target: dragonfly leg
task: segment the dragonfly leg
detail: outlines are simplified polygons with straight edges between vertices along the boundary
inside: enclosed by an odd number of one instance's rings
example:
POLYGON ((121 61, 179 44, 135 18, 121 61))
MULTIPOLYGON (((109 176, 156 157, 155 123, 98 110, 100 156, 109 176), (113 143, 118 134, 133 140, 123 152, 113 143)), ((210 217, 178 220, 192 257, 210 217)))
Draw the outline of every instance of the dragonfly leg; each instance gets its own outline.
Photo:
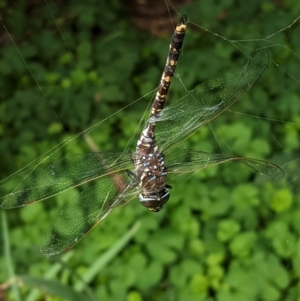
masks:
POLYGON ((171 185, 167 184, 164 186, 169 189, 172 189, 173 187, 171 185))
POLYGON ((125 170, 127 174, 131 181, 130 185, 135 186, 139 185, 138 184, 137 178, 135 174, 133 174, 135 173, 131 171, 127 169, 125 170))

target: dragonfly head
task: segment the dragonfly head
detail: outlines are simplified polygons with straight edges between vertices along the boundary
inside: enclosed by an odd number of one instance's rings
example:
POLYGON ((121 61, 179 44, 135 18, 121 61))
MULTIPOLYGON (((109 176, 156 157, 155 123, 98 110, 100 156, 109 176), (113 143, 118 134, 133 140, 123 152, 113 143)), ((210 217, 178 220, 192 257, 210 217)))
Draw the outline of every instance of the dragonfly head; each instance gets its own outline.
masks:
POLYGON ((164 204, 169 200, 170 194, 170 193, 167 188, 164 188, 164 189, 158 192, 153 193, 145 195, 141 194, 139 194, 140 203, 151 211, 154 212, 158 212, 162 209, 164 204))

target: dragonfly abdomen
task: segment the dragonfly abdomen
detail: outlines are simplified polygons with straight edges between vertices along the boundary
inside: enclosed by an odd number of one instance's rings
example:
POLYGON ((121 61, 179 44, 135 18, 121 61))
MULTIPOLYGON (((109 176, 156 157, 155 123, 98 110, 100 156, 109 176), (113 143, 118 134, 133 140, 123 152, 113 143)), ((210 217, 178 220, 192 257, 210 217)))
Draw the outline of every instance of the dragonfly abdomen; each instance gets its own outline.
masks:
POLYGON ((155 125, 156 119, 151 117, 156 117, 160 113, 164 106, 169 88, 176 69, 177 63, 179 58, 185 35, 186 30, 187 16, 183 15, 176 26, 170 45, 167 59, 165 67, 152 105, 148 125, 143 131, 138 141, 136 149, 138 154, 142 149, 148 148, 155 143, 154 138, 155 125))
POLYGON ((170 45, 167 59, 160 83, 156 93, 155 99, 151 109, 150 118, 160 113, 163 108, 169 88, 173 77, 175 72, 178 61, 185 36, 187 19, 186 15, 183 15, 176 26, 170 45))

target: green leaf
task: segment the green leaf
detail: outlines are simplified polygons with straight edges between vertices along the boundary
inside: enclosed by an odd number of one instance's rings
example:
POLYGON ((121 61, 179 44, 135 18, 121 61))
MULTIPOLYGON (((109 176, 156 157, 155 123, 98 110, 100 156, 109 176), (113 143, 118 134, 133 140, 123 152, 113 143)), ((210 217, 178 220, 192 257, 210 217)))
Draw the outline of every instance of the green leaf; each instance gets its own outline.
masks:
POLYGON ((208 278, 201 274, 197 274, 193 276, 190 282, 190 288, 193 293, 202 294, 200 293, 205 293, 208 289, 209 283, 208 278))
POLYGON ((233 239, 230 244, 230 250, 233 255, 239 257, 244 257, 248 256, 252 249, 254 244, 257 237, 255 233, 253 232, 246 232, 238 234, 233 238, 233 239))
POLYGON ((293 200, 293 197, 289 189, 282 189, 278 190, 274 196, 273 196, 271 205, 273 210, 277 212, 281 212, 286 210, 290 208, 292 204, 293 200))
POLYGON ((213 266, 221 264, 224 260, 224 254, 220 252, 221 253, 213 253, 207 256, 209 257, 206 258, 206 262, 209 266, 213 266))
POLYGON ((133 291, 129 293, 126 298, 126 301, 141 301, 143 300, 141 295, 140 293, 136 291, 133 291))
POLYGON ((64 299, 65 300, 79 301, 84 300, 92 300, 89 296, 84 294, 80 294, 70 287, 66 285, 61 284, 60 282, 51 280, 34 277, 27 275, 20 275, 16 278, 22 283, 26 285, 31 287, 36 288, 44 292, 48 295, 58 296, 64 299))
MULTIPOLYGON (((13 259, 11 255, 10 244, 8 228, 8 226, 6 218, 6 214, 2 209, 1 212, 1 225, 3 241, 3 248, 5 260, 6 267, 8 276, 11 280, 15 279, 15 273, 13 265, 13 259)), ((13 295, 16 301, 22 300, 20 298, 20 293, 19 288, 16 281, 13 281, 12 284, 13 295)))
POLYGON ((272 244, 275 250, 278 255, 284 258, 288 258, 293 255, 296 249, 296 241, 297 241, 294 235, 289 231, 288 226, 285 222, 280 221, 276 221, 270 225, 266 231, 266 235, 272 242, 272 244))
POLYGON ((273 286, 269 285, 265 287, 262 292, 262 300, 267 301, 275 301, 280 299, 278 299, 280 296, 280 292, 273 286))
POLYGON ((231 239, 234 235, 240 231, 240 226, 236 221, 232 220, 224 220, 220 222, 218 226, 218 230, 217 235, 219 240, 222 241, 227 241, 231 239))
POLYGON ((92 281, 97 274, 121 251, 133 236, 138 230, 140 226, 140 223, 136 223, 127 233, 125 233, 123 237, 111 248, 103 254, 96 259, 93 263, 93 265, 81 276, 80 281, 79 281, 74 285, 75 290, 79 292, 83 290, 85 286, 92 281))

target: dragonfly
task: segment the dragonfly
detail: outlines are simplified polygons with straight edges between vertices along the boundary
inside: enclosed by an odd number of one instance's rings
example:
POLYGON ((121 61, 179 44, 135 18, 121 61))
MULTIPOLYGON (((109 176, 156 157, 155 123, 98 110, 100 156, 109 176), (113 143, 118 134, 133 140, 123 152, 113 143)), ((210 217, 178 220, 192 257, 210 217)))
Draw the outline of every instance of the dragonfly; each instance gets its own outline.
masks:
POLYGON ((169 177, 198 172, 209 167, 230 161, 244 164, 260 174, 272 179, 280 179, 283 175, 282 169, 274 164, 264 161, 251 158, 211 153, 195 150, 179 148, 182 142, 199 129, 230 107, 246 92, 250 89, 263 73, 268 64, 269 58, 266 53, 259 53, 249 58, 246 64, 234 75, 207 81, 198 86, 179 99, 164 107, 169 88, 174 75, 186 32, 187 18, 184 14, 177 24, 172 38, 166 64, 151 109, 150 115, 144 128, 137 142, 136 149, 134 153, 128 151, 120 152, 76 154, 22 170, 1 181, 1 185, 16 183, 12 192, 1 198, 1 208, 6 209, 20 207, 50 198, 65 191, 84 184, 89 186, 67 203, 47 231, 42 239, 40 246, 41 253, 46 256, 58 255, 70 249, 89 233, 92 229, 115 210, 135 199, 139 198, 141 204, 153 212, 159 212, 170 198, 170 190, 169 177))

